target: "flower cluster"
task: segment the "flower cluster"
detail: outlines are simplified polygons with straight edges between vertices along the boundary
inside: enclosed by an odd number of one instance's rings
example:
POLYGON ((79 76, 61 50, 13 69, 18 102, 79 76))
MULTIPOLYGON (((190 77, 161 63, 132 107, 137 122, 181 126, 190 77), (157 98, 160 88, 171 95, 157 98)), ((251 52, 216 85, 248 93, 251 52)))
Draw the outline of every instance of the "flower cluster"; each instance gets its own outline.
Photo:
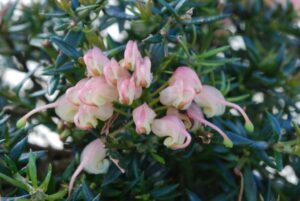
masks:
POLYGON ((253 126, 249 118, 241 107, 233 103, 227 102, 220 91, 213 87, 208 85, 202 85, 200 80, 195 71, 188 67, 178 67, 168 81, 169 86, 161 91, 159 99, 162 104, 168 106, 167 115, 159 119, 155 119, 156 114, 154 112, 146 103, 136 108, 133 112, 133 117, 136 127, 137 133, 143 133, 150 134, 150 127, 153 133, 160 137, 166 137, 164 145, 173 149, 179 149, 184 148, 189 145, 191 141, 191 137, 187 130, 188 129, 193 130, 201 125, 208 126, 215 130, 223 137, 225 146, 229 147, 233 146, 231 141, 223 131, 213 124, 205 119, 203 113, 209 118, 221 115, 225 112, 225 107, 228 106, 237 110, 241 113, 245 120, 245 126, 248 131, 253 132, 253 126), (190 122, 193 121, 193 126, 190 122))
POLYGON ((105 56, 103 52, 98 48, 95 47, 87 51, 83 58, 87 68, 87 77, 79 81, 75 86, 71 87, 54 103, 37 108, 27 114, 17 122, 18 127, 23 127, 30 116, 35 113, 50 108, 55 108, 55 112, 63 121, 75 123, 76 127, 83 130, 88 130, 97 126, 98 120, 105 121, 109 119, 114 113, 113 102, 118 101, 122 104, 131 105, 133 101, 141 96, 143 87, 145 88, 149 87, 152 80, 151 67, 151 62, 149 57, 142 57, 137 47, 137 43, 133 41, 128 41, 124 54, 124 59, 118 62, 113 58, 111 60, 105 56))
MULTIPOLYGON (((55 102, 32 110, 18 121, 17 126, 22 128, 30 116, 35 113, 50 108, 54 108, 57 115, 64 121, 74 123, 76 127, 82 130, 88 130, 96 127, 99 121, 106 121, 113 116, 115 102, 126 105, 132 105, 133 101, 141 97, 143 88, 149 88, 152 82, 151 63, 149 57, 142 57, 142 56, 135 41, 129 41, 126 46, 124 53, 124 58, 118 62, 113 58, 109 59, 100 49, 95 47, 87 51, 83 58, 87 69, 87 76, 78 82, 75 86, 71 87, 55 102)), ((165 116, 158 118, 154 110, 146 102, 133 109, 132 115, 136 128, 137 134, 150 134, 151 130, 155 135, 164 139, 164 145, 169 148, 174 149, 182 149, 188 146, 191 142, 191 136, 187 130, 193 131, 202 125, 207 126, 213 129, 223 137, 225 146, 232 147, 233 145, 231 141, 223 131, 215 125, 205 119, 204 115, 209 118, 224 114, 226 106, 234 108, 240 112, 245 120, 246 130, 253 131, 253 125, 242 108, 235 104, 227 101, 219 90, 211 86, 202 84, 196 72, 187 66, 177 67, 167 83, 168 87, 159 90, 159 102, 165 106, 166 111, 165 116)), ((109 165, 109 161, 105 159, 106 151, 104 144, 98 139, 86 146, 81 155, 81 162, 71 179, 70 191, 78 174, 83 170, 89 173, 97 174, 105 172, 109 165)), ((119 164, 112 159, 113 163, 119 164)))

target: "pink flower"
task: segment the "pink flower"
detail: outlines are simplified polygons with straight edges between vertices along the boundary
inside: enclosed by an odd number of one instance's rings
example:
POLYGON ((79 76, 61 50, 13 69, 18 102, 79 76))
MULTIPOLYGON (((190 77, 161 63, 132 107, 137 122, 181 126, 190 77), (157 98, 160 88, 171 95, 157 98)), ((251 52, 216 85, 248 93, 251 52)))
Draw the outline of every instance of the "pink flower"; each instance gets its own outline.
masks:
POLYGON ((201 93, 196 95, 195 99, 194 99, 197 104, 202 108, 204 113, 208 118, 221 115, 225 112, 225 105, 220 103, 222 102, 220 101, 225 101, 225 99, 221 92, 215 88, 211 86, 207 85, 203 85, 203 89, 201 93))
POLYGON ((202 88, 202 85, 200 80, 198 76, 194 70, 188 67, 182 66, 184 67, 178 67, 175 71, 172 76, 169 80, 169 84, 172 85, 177 81, 180 80, 182 80, 186 88, 187 87, 192 87, 195 91, 197 93, 201 92, 202 88))
POLYGON ((66 92, 66 96, 69 101, 74 104, 78 106, 79 106, 81 102, 80 103, 79 95, 82 89, 85 85, 88 82, 89 78, 85 78, 81 80, 74 86, 69 88, 66 92))
POLYGON ((189 87, 185 87, 183 82, 182 80, 178 80, 175 82, 171 84, 173 85, 171 85, 160 92, 160 101, 163 105, 172 106, 173 106, 178 109, 187 109, 188 107, 191 103, 195 96, 195 92, 193 88, 189 87))
POLYGON ((93 48, 88 50, 85 54, 83 58, 85 63, 87 67, 88 76, 97 76, 102 75, 104 66, 109 62, 109 60, 103 53, 99 48, 95 47, 93 48))
POLYGON ((245 120, 245 125, 246 129, 250 132, 252 132, 254 128, 252 123, 247 115, 244 111, 239 105, 226 101, 224 97, 220 91, 214 87, 207 85, 203 85, 203 89, 201 93, 197 94, 194 100, 203 110, 204 114, 209 118, 215 116, 222 115, 225 111, 225 107, 228 106, 233 108, 240 112, 243 117, 245 120))
POLYGON ((113 58, 112 58, 109 63, 106 64, 104 68, 103 73, 107 82, 108 83, 113 86, 117 86, 117 80, 120 79, 128 79, 130 78, 130 74, 129 73, 126 69, 122 68, 121 67, 117 61, 113 58))
POLYGON ((160 119, 155 119, 152 124, 152 129, 153 133, 160 137, 167 137, 164 141, 164 145, 170 148, 175 149, 181 149, 186 147, 190 144, 191 140, 191 135, 187 132, 183 123, 178 117, 170 115, 168 115, 160 119))
POLYGON ((148 56, 144 58, 140 58, 142 59, 137 60, 137 62, 134 74, 137 87, 138 86, 139 86, 147 88, 150 86, 152 79, 151 66, 151 62, 148 56))
POLYGON ((142 92, 142 88, 135 85, 134 79, 133 77, 129 79, 126 79, 118 80, 117 87, 119 95, 119 102, 126 105, 131 105, 133 101, 134 100, 140 97, 142 92))
POLYGON ((216 131, 222 136, 224 140, 223 142, 225 146, 230 148, 234 145, 233 144, 232 142, 224 132, 216 126, 205 119, 201 110, 195 103, 192 103, 190 107, 188 108, 187 113, 188 116, 195 121, 206 126, 208 126, 216 131))
POLYGON ((117 100, 118 98, 118 92, 116 88, 116 87, 111 86, 108 84, 103 76, 96 76, 98 77, 93 77, 88 80, 88 81, 82 89, 79 95, 80 101, 85 104, 92 106, 101 106, 107 103, 109 103, 117 100))
POLYGON ((83 104, 80 105, 79 109, 74 118, 74 122, 77 127, 83 130, 88 130, 97 126, 98 122, 98 120, 105 121, 109 119, 113 114, 113 107, 112 103, 106 103, 105 105, 99 106, 91 106, 83 104))
POLYGON ((136 132, 139 134, 145 133, 148 134, 151 132, 151 125, 153 121, 156 116, 156 113, 145 103, 142 105, 141 105, 133 110, 133 119, 135 123, 136 127, 136 132))
POLYGON ((105 159, 106 153, 105 145, 102 143, 100 139, 96 139, 87 145, 82 152, 81 155, 80 161, 81 161, 79 165, 73 174, 70 181, 68 190, 70 195, 77 177, 81 172, 83 170, 91 174, 102 174, 107 172, 110 163, 109 160, 105 159))
POLYGON ((135 41, 129 40, 126 46, 124 53, 124 60, 122 62, 122 66, 132 71, 135 69, 137 61, 140 59, 141 59, 141 55, 138 49, 137 42, 135 41))
POLYGON ((298 0, 291 0, 291 2, 295 10, 296 10, 300 9, 300 1, 298 0))

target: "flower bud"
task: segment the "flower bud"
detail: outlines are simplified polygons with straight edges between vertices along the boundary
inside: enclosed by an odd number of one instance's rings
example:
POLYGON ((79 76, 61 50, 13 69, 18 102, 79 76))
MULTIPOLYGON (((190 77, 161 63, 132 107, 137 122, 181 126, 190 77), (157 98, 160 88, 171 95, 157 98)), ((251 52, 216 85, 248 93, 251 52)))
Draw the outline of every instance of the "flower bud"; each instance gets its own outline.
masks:
POLYGON ((141 105, 133 110, 133 119, 135 123, 136 127, 136 132, 139 134, 146 133, 144 134, 149 134, 151 131, 151 127, 150 127, 153 121, 156 116, 156 113, 145 103, 142 105, 141 105))
POLYGON ((117 86, 119 95, 119 102, 126 105, 131 105, 133 101, 134 100, 140 97, 142 92, 142 88, 135 85, 135 83, 133 77, 129 79, 126 79, 118 80, 117 86))
POLYGON ((139 86, 147 88, 150 86, 152 79, 151 66, 151 62, 149 58, 150 57, 144 57, 146 58, 142 58, 138 60, 137 59, 137 63, 134 74, 137 87, 138 86, 139 86))
POLYGON ((99 48, 95 47, 93 48, 88 50, 85 54, 83 58, 85 63, 87 67, 88 76, 97 76, 102 75, 104 66, 109 62, 109 60, 99 48))
POLYGON ((135 41, 129 40, 126 46, 124 53, 124 60, 122 62, 122 67, 124 67, 132 71, 134 70, 136 66, 137 60, 141 59, 141 55, 138 49, 137 42, 135 41))

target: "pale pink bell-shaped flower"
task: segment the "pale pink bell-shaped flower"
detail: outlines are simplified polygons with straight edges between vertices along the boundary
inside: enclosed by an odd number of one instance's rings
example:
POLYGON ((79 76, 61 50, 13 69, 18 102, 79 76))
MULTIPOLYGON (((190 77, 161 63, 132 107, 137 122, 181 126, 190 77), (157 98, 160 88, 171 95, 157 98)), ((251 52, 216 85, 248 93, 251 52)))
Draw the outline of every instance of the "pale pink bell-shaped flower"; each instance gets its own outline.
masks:
POLYGON ((90 106, 85 104, 81 104, 78 111, 75 116, 74 119, 75 126, 83 130, 88 130, 97 126, 98 122, 98 120, 105 121, 109 119, 113 114, 113 109, 114 111, 113 104, 111 103, 106 103, 105 105, 99 106, 90 106))
POLYGON ((201 93, 196 95, 195 99, 194 100, 202 109, 205 115, 209 118, 216 116, 222 115, 225 111, 225 105, 220 102, 221 101, 225 101, 225 99, 221 92, 215 88, 211 86, 207 85, 203 85, 203 89, 201 93))
POLYGON ((181 110, 187 109, 193 100, 195 96, 195 92, 193 88, 184 86, 184 84, 182 80, 178 80, 160 92, 160 101, 163 105, 172 106, 178 109, 183 109, 181 110))
POLYGON ((137 60, 136 67, 134 73, 136 84, 138 86, 144 87, 147 88, 149 87, 152 81, 153 75, 152 77, 151 68, 151 62, 148 56, 144 58, 140 58, 142 59, 137 60))
POLYGON ((85 54, 83 58, 85 63, 87 67, 88 76, 97 76, 102 75, 104 66, 109 62, 109 60, 99 48, 95 47, 93 48, 88 50, 85 54))
POLYGON ((79 95, 80 101, 85 104, 92 106, 101 106, 107 103, 109 103, 118 100, 118 93, 117 88, 108 84, 103 76, 96 76, 98 77, 94 77, 90 78, 82 89, 79 95))
POLYGON ((187 132, 183 123, 178 117, 172 115, 168 115, 160 119, 155 119, 152 124, 152 132, 156 135, 160 137, 167 137, 164 141, 164 145, 172 149, 181 149, 186 147, 190 144, 191 140, 191 135, 187 132))
POLYGON ((126 105, 131 105, 133 101, 134 100, 140 97, 142 92, 142 88, 136 85, 134 81, 134 77, 129 78, 131 79, 126 79, 118 80, 117 87, 119 95, 119 102, 126 105))
POLYGON ((144 134, 149 134, 151 131, 151 125, 155 117, 156 117, 156 113, 145 103, 144 104, 139 106, 133 110, 133 119, 136 126, 136 132, 139 134, 146 133, 144 134))
POLYGON ((169 84, 171 85, 175 83, 176 81, 181 80, 183 81, 184 85, 188 87, 192 87, 195 91, 196 93, 200 93, 202 89, 202 85, 200 80, 198 76, 195 71, 191 68, 183 66, 177 68, 169 80, 169 84))
POLYGON ((32 110, 25 115, 20 119, 18 120, 17 125, 18 128, 21 128, 25 126, 28 119, 29 118, 34 114, 48 109, 55 108, 55 111, 58 116, 63 120, 67 122, 73 122, 74 117, 76 113, 78 110, 78 106, 77 106, 72 103, 67 99, 66 95, 63 95, 57 99, 54 103, 52 103, 38 107, 32 110))
POLYGON ((106 151, 105 146, 100 139, 96 139, 87 145, 83 150, 81 154, 80 163, 79 165, 73 174, 70 181, 68 190, 70 195, 77 177, 81 172, 83 170, 90 174, 102 174, 106 173, 110 164, 109 160, 105 159, 106 155, 106 151))
POLYGON ((188 109, 187 112, 187 114, 190 118, 199 123, 209 127, 216 131, 222 136, 224 141, 223 142, 225 146, 231 148, 233 145, 232 141, 231 141, 225 133, 219 128, 215 125, 205 119, 201 110, 199 106, 198 106, 194 103, 192 103, 188 109))
POLYGON ((128 79, 130 78, 130 74, 126 69, 121 67, 117 61, 113 58, 112 58, 109 63, 106 64, 104 68, 103 73, 108 84, 109 83, 110 85, 117 86, 117 81, 120 79, 128 79))
POLYGON ((197 94, 194 100, 203 110, 204 114, 209 118, 215 116, 222 115, 225 111, 225 107, 228 106, 233 108, 240 112, 243 117, 245 120, 245 125, 246 129, 250 132, 252 132, 254 128, 252 123, 245 112, 244 111, 239 105, 226 101, 224 97, 220 91, 214 87, 212 86, 207 85, 203 85, 203 88, 201 93, 197 94))
POLYGON ((81 80, 74 86, 69 88, 68 89, 66 92, 66 96, 69 101, 74 104, 78 106, 82 103, 81 102, 79 98, 79 95, 82 89, 85 85, 89 79, 90 78, 85 78, 81 80))
POLYGON ((129 40, 126 46, 124 53, 124 60, 120 63, 122 63, 122 67, 124 67, 132 71, 135 69, 137 61, 142 58, 139 50, 138 49, 137 42, 135 41, 129 40))

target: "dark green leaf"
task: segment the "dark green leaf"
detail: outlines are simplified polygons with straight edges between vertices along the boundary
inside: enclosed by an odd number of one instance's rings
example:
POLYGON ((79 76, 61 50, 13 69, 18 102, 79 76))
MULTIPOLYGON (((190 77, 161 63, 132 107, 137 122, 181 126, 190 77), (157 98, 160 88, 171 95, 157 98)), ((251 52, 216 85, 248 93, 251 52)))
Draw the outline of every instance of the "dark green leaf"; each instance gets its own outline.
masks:
POLYGON ((68 43, 57 37, 52 37, 50 38, 52 42, 56 44, 61 51, 68 56, 72 58, 77 60, 81 55, 74 47, 68 44, 68 43))
POLYGON ((158 188, 150 192, 150 195, 155 198, 160 198, 158 197, 164 196, 174 191, 179 186, 178 184, 174 184, 172 185, 167 186, 159 188, 158 188))

